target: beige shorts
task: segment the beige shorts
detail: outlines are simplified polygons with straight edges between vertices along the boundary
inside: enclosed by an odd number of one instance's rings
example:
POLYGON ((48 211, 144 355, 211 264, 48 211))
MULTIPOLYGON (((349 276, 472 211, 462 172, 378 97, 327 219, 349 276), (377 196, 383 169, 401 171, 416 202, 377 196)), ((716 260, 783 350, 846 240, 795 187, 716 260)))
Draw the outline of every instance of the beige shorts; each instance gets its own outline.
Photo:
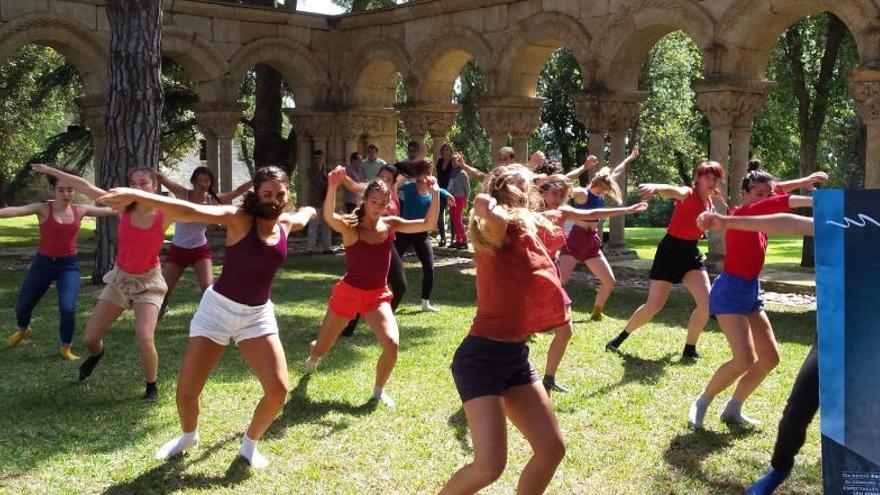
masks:
POLYGON ((107 301, 124 309, 131 309, 135 303, 148 303, 160 308, 168 289, 167 284, 162 276, 160 264, 143 274, 129 274, 115 266, 111 271, 104 275, 103 280, 106 284, 98 299, 107 301))
POLYGON ((279 333, 274 311, 274 304, 270 301, 258 306, 248 306, 232 300, 213 290, 213 286, 209 286, 204 293, 200 301, 198 308, 191 321, 189 337, 205 337, 222 346, 227 346, 230 340, 234 341, 237 346, 241 341, 279 333))

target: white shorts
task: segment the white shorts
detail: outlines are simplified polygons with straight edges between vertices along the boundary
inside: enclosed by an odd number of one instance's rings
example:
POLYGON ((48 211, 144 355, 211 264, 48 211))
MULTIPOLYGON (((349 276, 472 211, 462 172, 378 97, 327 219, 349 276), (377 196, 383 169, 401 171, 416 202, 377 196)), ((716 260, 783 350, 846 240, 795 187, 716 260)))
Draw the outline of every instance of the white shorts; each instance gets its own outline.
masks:
POLYGON ((189 337, 206 337, 220 345, 227 346, 231 338, 237 344, 243 340, 256 338, 279 333, 274 311, 274 305, 271 300, 260 306, 251 306, 238 303, 218 293, 210 286, 205 291, 190 325, 189 337))

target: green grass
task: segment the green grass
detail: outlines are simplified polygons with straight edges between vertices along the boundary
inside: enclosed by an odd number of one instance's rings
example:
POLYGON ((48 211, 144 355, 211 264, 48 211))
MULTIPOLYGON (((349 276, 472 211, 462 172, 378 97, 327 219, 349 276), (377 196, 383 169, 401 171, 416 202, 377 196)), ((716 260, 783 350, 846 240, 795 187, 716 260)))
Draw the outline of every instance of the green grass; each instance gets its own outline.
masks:
MULTIPOLYGON (((765 265, 771 268, 813 273, 813 269, 800 267, 802 244, 802 238, 794 236, 770 236, 765 265)), ((636 251, 639 257, 645 259, 653 259, 658 244, 665 234, 666 228, 644 227, 626 227, 626 241, 628 246, 636 251)), ((702 240, 699 244, 701 250, 704 254, 708 252, 708 241, 702 240)))
MULTIPOLYGON (((190 455, 165 464, 152 459, 155 449, 178 432, 173 386, 198 296, 191 273, 187 273, 156 336, 160 359, 160 401, 150 406, 139 401, 142 385, 130 314, 123 316, 106 338, 107 354, 92 377, 82 384, 75 380, 77 365, 56 359, 57 316, 53 291, 40 304, 33 325, 37 333, 14 350, 0 350, 0 409, 5 413, 0 435, 0 493, 183 493, 410 494, 435 493, 456 469, 472 459, 464 417, 448 367, 473 315, 474 283, 470 269, 438 268, 434 300, 443 310, 436 314, 415 313, 420 270, 409 266, 410 291, 400 311, 401 355, 387 390, 398 400, 396 409, 366 407, 379 348, 368 329, 361 327, 353 338, 339 341, 311 380, 303 380, 299 367, 324 312, 330 288, 344 271, 341 256, 292 259, 278 278, 273 292, 294 391, 261 447, 273 463, 268 471, 249 473, 234 461, 240 438, 260 393, 260 385, 231 346, 203 391, 200 429, 202 445, 190 455)), ((554 406, 568 444, 567 454, 547 492, 557 494, 708 494, 741 493, 743 485, 759 476, 767 465, 784 401, 814 335, 815 312, 772 306, 768 310, 781 346, 781 364, 746 404, 746 411, 766 424, 761 431, 731 430, 717 421, 720 404, 713 405, 704 431, 692 431, 684 421, 688 405, 730 351, 713 322, 700 340, 705 359, 690 367, 677 362, 692 301, 677 293, 654 322, 628 341, 623 356, 603 352, 602 343, 618 332, 634 308, 644 300, 645 293, 620 289, 612 296, 604 322, 587 324, 584 311, 592 306, 593 289, 573 283, 576 332, 557 376, 560 382, 575 387, 574 393, 554 395, 554 406)), ((814 423, 790 482, 778 494, 819 494, 821 490, 818 436, 814 423)), ((482 494, 510 494, 530 452, 522 437, 511 428, 508 465, 503 477, 482 494)), ((14 324, 12 309, 24 271, 6 271, 0 283, 0 325, 9 330, 14 324)), ((94 303, 97 289, 85 287, 79 303, 77 339, 94 303)), ((542 371, 550 337, 541 335, 531 344, 533 364, 542 371)))
MULTIPOLYGON (((0 247, 19 247, 36 246, 39 242, 39 229, 37 219, 35 215, 31 216, 5 219, 0 219, 0 247)), ((81 242, 93 239, 95 230, 95 221, 91 218, 87 218, 82 222, 78 237, 79 241, 81 242)))

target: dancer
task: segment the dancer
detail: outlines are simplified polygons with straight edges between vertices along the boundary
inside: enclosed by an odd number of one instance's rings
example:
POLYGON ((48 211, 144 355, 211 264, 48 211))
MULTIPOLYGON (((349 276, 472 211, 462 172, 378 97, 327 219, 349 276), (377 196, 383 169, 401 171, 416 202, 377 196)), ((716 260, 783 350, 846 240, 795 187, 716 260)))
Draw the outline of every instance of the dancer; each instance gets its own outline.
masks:
POLYGON ((704 233, 696 225, 696 217, 704 211, 713 209, 712 198, 719 194, 719 182, 724 180, 724 169, 718 162, 710 161, 697 164, 693 184, 689 187, 661 184, 640 184, 639 193, 645 200, 657 195, 675 200, 674 209, 665 236, 658 245, 649 276, 650 284, 646 302, 637 308, 620 334, 606 344, 605 350, 616 351, 631 334, 649 322, 664 307, 674 284, 683 283, 697 305, 689 317, 687 337, 682 355, 682 359, 698 359, 702 357, 696 348, 697 341, 708 320, 709 280, 703 261, 703 256, 697 245, 704 233))
POLYGON ((239 453, 255 468, 265 467, 269 461, 257 450, 257 444, 283 405, 289 388, 286 358, 279 338, 273 303, 270 299, 271 287, 276 273, 287 258, 287 239, 290 232, 300 230, 316 215, 313 208, 305 207, 293 214, 284 212, 289 205, 288 175, 278 167, 268 166, 257 170, 254 177, 254 190, 248 193, 240 207, 220 205, 201 205, 126 188, 113 189, 101 198, 102 202, 120 207, 133 202, 164 212, 168 218, 191 222, 218 223, 226 227, 226 254, 221 274, 214 285, 205 291, 190 325, 189 337, 178 376, 176 401, 183 435, 164 444, 156 453, 157 458, 166 459, 189 449, 198 443, 199 397, 210 374, 220 360, 230 340, 235 342, 241 354, 261 383, 264 393, 256 407, 250 424, 244 436, 239 453))
MULTIPOLYGON (((602 319, 602 311, 616 284, 613 270, 601 250, 602 240, 599 222, 575 221, 560 254, 559 267, 563 285, 567 284, 578 261, 584 263, 591 273, 601 281, 591 313, 591 320, 598 321, 602 319)), ((610 196, 618 205, 624 201, 618 183, 618 179, 638 156, 638 147, 633 147, 629 156, 612 170, 607 167, 600 169, 591 180, 587 188, 574 188, 574 207, 582 209, 604 208, 605 204, 604 196, 610 196)))
MULTIPOLYGON (((395 312, 407 289, 407 283, 403 263, 396 249, 392 249, 390 263, 387 278, 387 283, 393 295, 390 305, 392 312, 395 312)), ((400 216, 400 202, 397 192, 399 175, 396 168, 392 165, 384 165, 380 170, 378 178, 384 182, 390 191, 390 200, 385 212, 385 216, 400 216)), ((363 195, 369 183, 356 183, 347 176, 343 180, 343 185, 349 190, 363 195)), ((349 323, 340 335, 347 337, 352 336, 361 316, 357 314, 349 323)))
MULTIPOLYGON (((431 163, 423 158, 410 163, 410 170, 413 180, 400 187, 399 194, 402 204, 401 218, 408 220, 420 220, 424 218, 430 207, 432 194, 429 179, 431 172, 431 163)), ((437 308, 432 305, 430 300, 433 288, 434 269, 433 264, 433 252, 428 231, 414 233, 402 232, 396 236, 394 243, 399 254, 402 258, 410 247, 414 249, 422 267, 421 304, 421 310, 425 312, 438 312, 437 308)), ((447 204, 451 207, 455 207, 455 199, 445 190, 440 188, 440 194, 446 198, 447 204)))
MULTIPOLYGON (((566 221, 594 222, 605 218, 638 213, 647 209, 647 203, 642 202, 628 207, 610 208, 602 208, 591 210, 576 209, 566 204, 570 193, 570 186, 567 176, 555 174, 538 181, 543 205, 542 213, 553 225, 554 229, 539 229, 538 234, 552 260, 556 260, 559 251, 566 243, 564 225, 566 221)), ((547 391, 570 392, 569 388, 558 383, 555 378, 557 370, 572 335, 572 325, 570 321, 561 327, 554 329, 554 337, 548 350, 545 372, 542 382, 547 391)))
MULTIPOLYGON (((103 280, 106 284, 86 325, 83 340, 91 355, 79 367, 79 381, 84 380, 91 375, 95 367, 105 354, 103 339, 111 326, 126 309, 132 309, 135 315, 135 332, 145 384, 144 400, 155 401, 158 395, 157 387, 158 357, 154 341, 154 337, 159 311, 167 289, 160 269, 159 252, 164 241, 166 231, 172 220, 151 206, 140 203, 128 204, 121 213, 118 227, 117 252, 114 268, 103 276, 103 280)), ((34 170, 70 184, 79 192, 96 200, 105 195, 106 191, 81 178, 44 165, 34 165, 34 170)), ((148 193, 154 193, 159 185, 154 169, 138 168, 129 171, 128 177, 130 186, 148 193)))
POLYGON ((30 326, 33 311, 54 280, 58 298, 60 344, 58 353, 63 359, 71 361, 81 359, 72 352, 72 342, 75 329, 76 307, 80 283, 80 274, 77 250, 77 237, 82 217, 87 216, 102 217, 116 214, 113 209, 74 203, 74 189, 71 184, 52 176, 46 176, 54 195, 54 200, 15 207, 0 208, 0 218, 10 218, 36 215, 39 223, 40 242, 21 287, 15 310, 18 329, 7 338, 6 348, 14 348, 25 338, 31 335, 33 331, 30 326))
POLYGON ((363 194, 362 200, 353 214, 344 216, 334 213, 336 192, 343 179, 344 169, 338 168, 329 175, 329 186, 324 205, 325 219, 332 228, 343 236, 347 269, 344 278, 334 285, 326 313, 316 340, 312 344, 310 355, 305 363, 305 373, 313 373, 322 357, 329 352, 343 328, 357 313, 364 316, 383 348, 378 361, 372 398, 393 407, 395 401, 383 390, 396 364, 399 342, 398 328, 390 303, 392 295, 386 283, 388 275, 395 233, 416 233, 425 232, 436 224, 439 207, 439 189, 433 177, 426 177, 425 182, 431 192, 431 202, 426 215, 418 220, 408 220, 386 215, 388 205, 392 198, 390 190, 385 182, 377 180, 370 182, 363 194))
MULTIPOLYGON (((207 225, 203 223, 176 222, 174 235, 164 261, 162 273, 168 288, 160 310, 160 318, 166 313, 171 294, 188 266, 192 266, 202 293, 213 283, 213 254, 206 236, 207 225)), ((178 198, 198 204, 229 204, 237 197, 251 189, 252 182, 248 181, 229 192, 215 193, 215 176, 208 167, 200 166, 193 171, 190 177, 191 190, 177 183, 157 172, 158 181, 178 198)))
POLYGON ((507 457, 507 418, 522 432, 534 453, 519 478, 516 493, 544 493, 565 453, 565 444, 548 396, 528 359, 527 339, 530 334, 560 327, 568 322, 567 299, 552 261, 536 233, 539 228, 556 229, 544 216, 533 211, 531 171, 520 165, 495 167, 484 185, 485 194, 476 195, 470 221, 470 237, 475 246, 476 286, 476 314, 470 330, 453 357, 452 372, 464 409, 473 442, 474 460, 457 471, 441 490, 441 494, 473 494, 495 481, 503 472, 507 457))
MULTIPOLYGON (((724 233, 726 250, 723 273, 714 280, 709 299, 709 314, 715 316, 731 348, 732 358, 718 368, 701 394, 690 407, 688 418, 693 427, 702 427, 707 410, 714 397, 738 380, 732 397, 726 404, 720 416, 723 423, 757 425, 757 421, 742 414, 742 404, 779 362, 778 347, 771 324, 763 308, 763 303, 759 296, 760 284, 758 279, 764 263, 768 237, 765 233, 728 230, 724 233)), ((773 194, 775 178, 764 170, 752 170, 742 180, 742 206, 731 208, 730 216, 762 215, 786 212, 791 209, 812 206, 812 198, 787 194, 773 194)))

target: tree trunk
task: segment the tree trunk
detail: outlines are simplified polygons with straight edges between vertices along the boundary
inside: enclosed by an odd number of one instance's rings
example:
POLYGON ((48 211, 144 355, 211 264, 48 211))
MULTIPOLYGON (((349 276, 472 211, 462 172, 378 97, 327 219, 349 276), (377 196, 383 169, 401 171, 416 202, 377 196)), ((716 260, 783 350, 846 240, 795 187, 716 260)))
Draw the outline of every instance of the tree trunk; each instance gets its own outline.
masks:
MULTIPOLYGON (((102 178, 100 187, 108 189, 126 184, 129 170, 142 167, 157 168, 159 156, 161 111, 163 103, 163 95, 160 77, 161 67, 161 53, 162 1, 115 0, 107 3, 107 14, 110 26, 110 48, 108 62, 108 106, 106 116, 107 141, 102 160, 102 178)), ((111 269, 115 256, 118 222, 116 217, 106 217, 98 220, 95 268, 92 282, 100 282, 104 274, 111 269)))
POLYGON ((282 83, 283 79, 280 73, 270 66, 261 64, 255 67, 256 77, 254 123, 254 163, 255 167, 270 165, 280 166, 291 173, 292 164, 289 155, 289 143, 281 136, 283 119, 282 110, 282 83))

